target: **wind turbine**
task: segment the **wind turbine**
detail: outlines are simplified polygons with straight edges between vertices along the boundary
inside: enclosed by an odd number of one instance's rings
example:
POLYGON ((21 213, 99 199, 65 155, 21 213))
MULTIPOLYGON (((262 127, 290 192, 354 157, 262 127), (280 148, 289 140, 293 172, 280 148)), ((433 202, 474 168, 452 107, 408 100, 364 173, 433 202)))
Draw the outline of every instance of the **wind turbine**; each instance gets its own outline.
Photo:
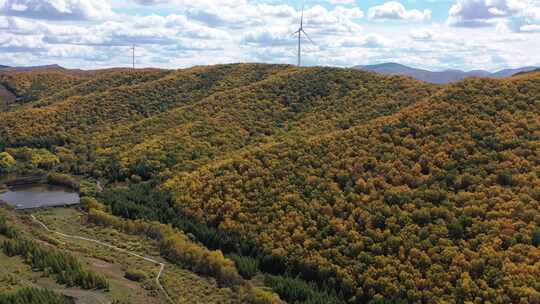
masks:
POLYGON ((132 49, 132 67, 134 71, 135 69, 135 49, 136 47, 134 43, 130 49, 131 51, 132 49))
POLYGON ((302 1, 302 7, 300 21, 300 25, 299 29, 295 32, 292 34, 294 35, 298 34, 298 64, 299 68, 301 65, 301 61, 302 53, 301 55, 302 50, 301 46, 302 38, 302 34, 304 34, 307 39, 313 44, 316 45, 306 32, 304 31, 303 27, 304 9, 305 1, 302 1))

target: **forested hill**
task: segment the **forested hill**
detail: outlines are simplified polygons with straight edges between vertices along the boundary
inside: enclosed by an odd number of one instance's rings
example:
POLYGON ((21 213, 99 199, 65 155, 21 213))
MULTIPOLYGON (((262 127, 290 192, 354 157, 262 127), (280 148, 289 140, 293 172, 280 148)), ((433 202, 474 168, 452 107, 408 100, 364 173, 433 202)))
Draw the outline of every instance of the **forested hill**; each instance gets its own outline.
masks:
MULTIPOLYGON (((346 69, 316 68, 297 68, 289 66, 237 64, 195 68, 176 71, 117 71, 109 89, 104 74, 88 76, 67 88, 48 96, 0 114, 0 147, 15 156, 21 155, 21 146, 45 149, 60 161, 47 169, 91 176, 113 183, 141 184, 148 180, 171 200, 156 202, 135 197, 115 208, 119 195, 107 199, 114 213, 131 218, 166 219, 171 211, 178 218, 188 218, 210 230, 199 229, 197 237, 215 230, 227 239, 256 246, 247 251, 239 244, 238 250, 266 263, 275 273, 287 273, 318 284, 353 303, 462 303, 466 302, 533 303, 540 300, 540 223, 540 73, 531 73, 500 80, 476 78, 444 86, 429 85, 406 78, 346 69)), ((293 303, 298 294, 283 292, 293 303)))
POLYGON ((280 257, 310 280, 323 281, 330 273, 346 293, 361 301, 382 298, 395 302, 405 300, 410 303, 429 302, 434 299, 457 303, 482 299, 497 303, 513 303, 537 297, 540 286, 530 284, 540 278, 539 227, 540 209, 540 77, 513 81, 471 80, 445 88, 430 98, 392 115, 373 120, 348 130, 308 140, 274 145, 234 157, 229 161, 177 177, 167 182, 167 186, 173 193, 178 211, 225 230, 242 231, 245 237, 257 239, 267 252, 280 257))
MULTIPOLYGON (((393 113, 428 96, 435 88, 405 78, 380 76, 370 73, 350 70, 317 68, 304 70, 286 66, 260 65, 226 65, 224 66, 202 67, 163 74, 155 80, 103 89, 107 81, 91 80, 74 88, 89 87, 88 83, 102 83, 95 92, 51 103, 36 101, 37 105, 2 114, 0 122, 0 136, 4 145, 43 147, 53 150, 58 146, 77 152, 72 156, 81 159, 74 170, 115 179, 124 179, 134 175, 145 177, 168 168, 177 167, 181 170, 190 170, 194 165, 202 164, 251 145, 326 133, 351 127, 358 122, 393 113), (87 158, 97 158, 96 162, 86 163, 87 158)), ((85 93, 85 90, 67 89, 67 96, 76 91, 85 93)), ((139 76, 130 73, 126 78, 139 76)))

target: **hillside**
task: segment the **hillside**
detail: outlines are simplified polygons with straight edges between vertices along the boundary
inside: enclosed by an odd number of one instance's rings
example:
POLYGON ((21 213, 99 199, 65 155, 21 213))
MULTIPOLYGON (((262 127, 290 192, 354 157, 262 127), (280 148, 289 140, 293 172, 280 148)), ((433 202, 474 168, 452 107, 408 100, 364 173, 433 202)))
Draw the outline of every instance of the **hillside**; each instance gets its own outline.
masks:
POLYGON ((521 73, 525 73, 537 70, 539 69, 538 67, 534 67, 530 66, 532 67, 526 67, 510 69, 506 69, 492 73, 492 77, 497 78, 503 78, 512 76, 521 73))
POLYGON ((521 72, 514 74, 514 76, 517 76, 531 74, 539 74, 540 72, 540 68, 537 68, 531 71, 521 72))
POLYGON ((366 65, 353 67, 357 69, 371 71, 388 75, 396 75, 409 76, 419 80, 431 83, 443 84, 455 82, 462 80, 468 77, 479 77, 502 78, 509 77, 518 73, 527 72, 538 68, 536 67, 526 67, 511 69, 505 69, 492 73, 481 70, 467 71, 455 70, 433 71, 409 67, 407 66, 395 63, 382 63, 384 64, 366 65))
MULTIPOLYGON (((48 81, 34 92, 38 99, 0 114, 0 150, 14 156, 4 160, 10 172, 61 172, 101 181, 107 189, 94 197, 107 206, 106 211, 131 220, 140 219, 169 223, 210 249, 219 249, 234 261, 239 273, 248 281, 256 274, 262 274, 264 283, 290 303, 458 303, 481 301, 496 303, 534 303, 540 296, 539 274, 540 252, 540 173, 540 75, 532 72, 500 80, 473 77, 451 85, 436 86, 400 76, 388 76, 353 69, 299 68, 283 65, 236 64, 193 68, 174 71, 150 70, 114 70, 82 73, 56 72, 45 79, 69 79, 73 82, 48 81)), ((98 219, 113 226, 118 224, 104 215, 101 208, 98 219)), ((23 93, 28 86, 22 81, 11 81, 23 93)), ((5 79, 27 79, 9 73, 5 79)), ((168 259, 177 260, 180 256, 166 252, 168 259)), ((205 271, 184 262, 184 268, 205 271)))
POLYGON ((22 104, 43 98, 62 90, 67 89, 85 80, 83 76, 79 74, 55 68, 44 68, 35 70, 18 70, 6 69, 0 70, 0 85, 4 86, 9 91, 18 98, 20 104, 22 104))
MULTIPOLYGON (((382 77, 355 71, 317 69, 302 71, 286 66, 269 66, 232 65, 189 69, 176 72, 159 79, 129 86, 124 86, 86 95, 77 96, 49 105, 4 114, 0 123, 0 134, 6 146, 30 145, 48 147, 61 143, 72 151, 78 149, 82 142, 99 148, 89 152, 103 154, 91 169, 100 177, 103 170, 110 172, 106 177, 125 178, 133 174, 147 176, 153 172, 141 172, 141 166, 145 170, 161 169, 174 166, 188 168, 193 163, 210 161, 225 152, 229 152, 257 143, 272 141, 274 137, 284 138, 293 134, 300 136, 325 133, 330 131, 349 127, 360 121, 388 114, 429 95, 432 88, 407 79, 382 77), (122 159, 124 163, 110 166, 115 159, 122 159), (116 173, 112 173, 110 168, 119 166, 116 173)), ((87 155, 77 155, 83 159, 87 155)))
POLYGON ((191 174, 181 175, 167 182, 166 187, 172 191, 177 210, 200 221, 227 231, 239 232, 247 239, 256 239, 267 254, 275 256, 308 279, 331 285, 326 276, 331 275, 343 293, 361 302, 378 299, 390 301, 429 302, 436 299, 453 302, 470 301, 478 297, 498 304, 537 298, 540 286, 529 284, 540 277, 537 267, 540 257, 537 241, 540 192, 539 184, 540 104, 540 78, 511 81, 471 80, 446 88, 431 98, 392 115, 340 132, 306 141, 278 144, 234 157, 231 161, 206 167, 191 174))
POLYGON ((55 65, 51 66, 44 66, 37 68, 13 68, 0 71, 0 84, 13 95, 17 97, 17 103, 12 104, 12 109, 16 106, 28 106, 29 103, 33 103, 32 106, 40 106, 49 105, 57 101, 63 101, 71 97, 78 97, 90 94, 96 94, 106 90, 110 90, 122 86, 128 86, 157 79, 167 74, 169 71, 156 69, 141 69, 134 71, 130 69, 108 69, 93 71, 71 70, 67 70, 55 65))

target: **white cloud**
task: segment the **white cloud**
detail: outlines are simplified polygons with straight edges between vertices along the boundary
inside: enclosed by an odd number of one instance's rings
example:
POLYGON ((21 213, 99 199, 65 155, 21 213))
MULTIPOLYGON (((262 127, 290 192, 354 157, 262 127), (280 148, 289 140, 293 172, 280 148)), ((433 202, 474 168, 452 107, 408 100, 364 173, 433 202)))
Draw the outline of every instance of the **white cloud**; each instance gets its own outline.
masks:
MULTIPOLYGON (((363 17, 363 12, 357 8, 347 8, 339 6, 333 10, 329 10, 321 6, 317 5, 306 10, 304 16, 304 23, 305 31, 316 41, 321 44, 326 44, 327 40, 336 40, 337 36, 352 36, 360 32, 361 28, 354 20, 363 17)), ((260 17, 258 19, 261 23, 243 33, 241 41, 243 44, 270 47, 293 45, 296 43, 292 33, 296 31, 299 25, 297 20, 298 12, 287 6, 277 7, 272 10, 266 5, 266 14, 258 13, 260 17), (276 18, 265 18, 269 11, 281 12, 284 19, 276 18)), ((257 6, 253 14, 254 15, 261 11, 261 6, 257 6)))
MULTIPOLYGON (((283 0, 157 0, 108 0, 0 0, 0 8, 4 9, 7 2, 16 3, 17 14, 0 12, 0 61, 8 65, 27 65, 57 63, 70 67, 84 67, 91 68, 130 65, 129 45, 137 44, 137 66, 182 67, 201 64, 260 61, 278 63, 294 63, 296 59, 296 39, 291 35, 298 27, 299 9, 283 0), (92 18, 82 3, 94 5, 107 1, 113 14, 92 18), (46 12, 53 9, 57 17, 34 16, 28 12, 46 12), (74 16, 87 16, 77 21, 74 16)), ((486 11, 490 21, 497 25, 496 29, 455 27, 447 23, 430 22, 423 25, 409 22, 394 23, 377 22, 381 19, 416 21, 427 20, 431 15, 429 11, 408 10, 397 2, 382 3, 366 13, 368 20, 363 20, 364 12, 352 3, 330 4, 330 0, 318 0, 325 5, 307 5, 305 12, 304 28, 317 45, 305 41, 303 55, 305 64, 348 66, 393 61, 433 69, 454 68, 471 69, 475 68, 494 69, 508 66, 533 65, 540 62, 540 53, 533 51, 540 48, 539 17, 538 0, 489 0, 486 11)), ((462 11, 459 16, 468 17, 462 11)))
POLYGON ((478 27, 491 26, 497 24, 495 19, 512 15, 510 9, 505 1, 477 0, 459 0, 450 8, 448 21, 452 26, 471 27, 478 27))
POLYGON ((540 32, 540 24, 531 24, 529 25, 524 25, 520 27, 520 31, 523 32, 540 32))
POLYGON ((355 2, 355 0, 328 0, 331 4, 336 5, 341 5, 354 4, 355 2))
POLYGON ((540 2, 528 0, 459 0, 450 8, 447 23, 452 26, 473 28, 478 27, 489 27, 496 26, 499 30, 505 27, 512 31, 519 32, 528 32, 540 25, 540 2))
POLYGON ((433 40, 435 35, 433 32, 433 31, 426 29, 419 29, 421 30, 416 30, 412 31, 409 35, 413 40, 418 41, 431 41, 433 40))
POLYGON ((103 0, 2 0, 0 3, 0 14, 11 16, 16 16, 36 19, 51 20, 72 20, 76 21, 89 20, 98 20, 113 16, 111 8, 107 1, 103 0))
POLYGON ((136 18, 128 18, 123 21, 108 21, 91 27, 71 26, 63 26, 53 25, 44 27, 43 40, 50 44, 80 45, 99 46, 124 46, 133 44, 142 45, 191 45, 196 44, 185 42, 191 40, 202 40, 221 39, 228 38, 228 33, 195 24, 183 16, 175 15, 170 15, 165 17, 154 15, 136 18))
POLYGON ((248 32, 243 35, 242 39, 242 43, 248 45, 256 45, 269 47, 282 46, 289 46, 294 45, 298 42, 292 37, 292 30, 288 28, 277 28, 272 30, 265 28, 259 28, 248 32))
POLYGON ((8 18, 4 17, 5 16, 0 16, 0 30, 5 30, 9 29, 9 22, 8 18))
POLYGON ((363 16, 363 12, 355 7, 351 9, 342 7, 337 7, 333 10, 329 10, 321 6, 317 5, 305 11, 305 16, 304 21, 306 29, 308 29, 312 32, 314 31, 319 35, 326 35, 333 36, 346 35, 350 36, 361 31, 362 27, 355 21, 363 16))
POLYGON ((4 30, 7 34, 26 35, 33 35, 40 34, 49 26, 43 23, 16 17, 8 17, 0 16, 0 30, 4 30))
POLYGON ((370 34, 366 36, 360 37, 352 37, 341 39, 339 46, 345 48, 353 48, 357 47, 368 48, 380 48, 385 47, 389 45, 389 41, 381 36, 379 35, 370 34))
POLYGON ((339 15, 352 19, 359 19, 364 17, 364 12, 358 8, 346 8, 341 6, 337 6, 334 11, 338 15, 339 15))
POLYGON ((195 7, 238 7, 247 5, 248 2, 245 0, 133 0, 136 4, 147 6, 172 6, 195 7))
POLYGON ((41 41, 40 37, 36 36, 31 36, 7 35, 3 35, 0 39, 0 50, 3 52, 16 53, 27 52, 31 52, 35 53, 44 51, 46 48, 45 44, 41 41))
POLYGON ((401 3, 394 1, 390 1, 378 6, 374 6, 370 8, 368 12, 368 16, 370 20, 409 20, 418 21, 427 20, 431 19, 432 12, 429 10, 420 11, 415 9, 411 10, 407 10, 401 3))
POLYGON ((141 5, 148 5, 146 6, 156 5, 170 2, 167 0, 133 0, 137 3, 141 5))

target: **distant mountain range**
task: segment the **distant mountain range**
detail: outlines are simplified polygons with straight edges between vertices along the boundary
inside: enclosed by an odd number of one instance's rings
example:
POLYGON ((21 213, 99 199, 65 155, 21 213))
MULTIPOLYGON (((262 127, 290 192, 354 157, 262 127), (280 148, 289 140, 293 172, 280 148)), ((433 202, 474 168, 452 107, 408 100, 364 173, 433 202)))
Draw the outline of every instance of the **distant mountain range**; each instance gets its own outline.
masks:
POLYGON ((526 67, 511 69, 506 69, 493 73, 482 70, 476 70, 465 72, 466 71, 456 70, 432 71, 410 67, 396 63, 383 63, 383 64, 356 66, 353 68, 371 71, 383 74, 396 75, 403 75, 412 77, 416 79, 431 83, 436 83, 441 84, 459 81, 468 77, 481 77, 502 78, 511 76, 518 73, 531 71, 539 68, 537 67, 526 67))
POLYGON ((0 64, 0 68, 1 70, 14 71, 29 71, 44 70, 59 69, 64 70, 64 68, 59 65, 55 64, 50 65, 33 66, 13 67, 1 65, 0 64))
MULTIPOLYGON (((516 74, 526 73, 531 71, 540 70, 540 67, 531 66, 512 69, 505 69, 493 73, 483 70, 464 71, 455 69, 450 69, 442 71, 432 71, 411 67, 397 63, 381 63, 383 64, 365 65, 360 65, 352 67, 355 69, 371 71, 388 75, 398 75, 409 76, 416 79, 430 83, 442 84, 456 82, 464 79, 468 77, 479 77, 502 78, 509 77, 516 74)), ((0 65, 0 70, 5 71, 16 71, 20 72, 50 70, 67 70, 58 64, 50 64, 52 65, 30 66, 12 67, 4 65, 0 65)), ((72 71, 82 71, 80 70, 69 70, 72 71)))

